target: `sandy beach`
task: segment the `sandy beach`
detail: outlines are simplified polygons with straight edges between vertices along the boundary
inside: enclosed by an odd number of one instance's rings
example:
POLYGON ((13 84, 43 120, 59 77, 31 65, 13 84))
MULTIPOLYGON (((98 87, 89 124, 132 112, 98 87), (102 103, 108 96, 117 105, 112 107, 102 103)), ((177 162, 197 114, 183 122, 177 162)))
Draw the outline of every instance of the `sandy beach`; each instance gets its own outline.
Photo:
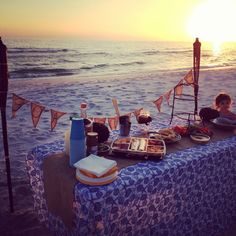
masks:
MULTIPOLYGON (((14 202, 14 214, 9 213, 9 207, 6 176, 5 171, 5 162, 3 157, 2 142, 0 145, 1 154, 0 165, 0 200, 1 204, 0 213, 0 235, 50 235, 47 229, 38 222, 36 213, 33 208, 33 201, 29 181, 25 167, 25 157, 32 148, 38 145, 47 143, 64 138, 64 133, 69 126, 69 115, 63 116, 59 121, 57 126, 53 132, 50 131, 50 108, 69 113, 75 112, 79 113, 79 106, 81 102, 87 102, 89 107, 88 112, 88 116, 97 117, 103 117, 114 116, 115 112, 111 100, 114 97, 118 99, 120 110, 124 113, 130 112, 141 107, 148 109, 153 117, 157 117, 161 115, 157 110, 151 101, 156 99, 163 94, 174 87, 185 74, 182 72, 160 72, 160 71, 136 76, 129 75, 111 76, 82 77, 76 76, 53 78, 44 78, 28 80, 10 80, 7 107, 7 114, 11 168, 14 202), (38 102, 46 106, 46 111, 43 113, 37 128, 33 128, 31 120, 30 107, 28 104, 24 106, 18 111, 15 119, 11 119, 11 114, 12 92, 28 100, 38 102)), ((224 91, 230 94, 235 102, 236 98, 235 91, 235 85, 236 69, 223 69, 221 70, 202 70, 200 73, 199 107, 211 106, 214 98, 220 91, 224 91)), ((170 114, 170 109, 165 101, 161 110, 165 113, 170 114)), ((234 102, 232 110, 236 111, 236 106, 234 102)))

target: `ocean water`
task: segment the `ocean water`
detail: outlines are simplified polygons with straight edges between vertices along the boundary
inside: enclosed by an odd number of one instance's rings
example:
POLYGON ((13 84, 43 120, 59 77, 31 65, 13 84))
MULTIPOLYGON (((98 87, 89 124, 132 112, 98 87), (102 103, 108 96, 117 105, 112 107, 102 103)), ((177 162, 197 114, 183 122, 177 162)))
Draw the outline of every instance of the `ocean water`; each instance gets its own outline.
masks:
MULTIPOLYGON (((75 75, 82 76, 94 76, 132 74, 138 74, 154 72, 187 71, 192 67, 193 47, 191 42, 186 43, 176 42, 129 42, 107 41, 98 41, 92 40, 88 41, 77 39, 70 39, 66 38, 54 39, 43 38, 39 39, 35 38, 4 38, 3 40, 8 48, 8 59, 10 79, 16 79, 20 78, 29 79, 44 77, 53 77, 57 78, 61 76, 75 75)), ((228 44, 222 45, 221 50, 217 49, 214 50, 209 44, 202 44, 201 59, 201 70, 227 68, 236 68, 236 44, 228 44)))

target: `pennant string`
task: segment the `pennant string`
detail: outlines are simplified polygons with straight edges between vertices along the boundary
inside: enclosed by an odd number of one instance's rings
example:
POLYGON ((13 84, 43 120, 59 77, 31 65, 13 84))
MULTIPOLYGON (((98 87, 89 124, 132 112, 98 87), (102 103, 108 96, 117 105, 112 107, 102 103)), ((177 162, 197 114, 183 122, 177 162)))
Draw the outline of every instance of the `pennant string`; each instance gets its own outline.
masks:
MULTIPOLYGON (((28 100, 13 93, 12 102, 12 118, 16 118, 16 112, 24 105, 28 103, 31 103, 31 113, 33 125, 36 129, 37 126, 43 111, 45 111, 45 106, 32 102, 28 100)), ((100 117, 91 118, 95 122, 103 124, 107 123, 106 122, 106 120, 108 120, 108 124, 111 130, 113 130, 117 129, 118 122, 120 114, 118 103, 117 99, 113 98, 112 97, 112 102, 115 110, 116 116, 114 117, 107 117, 98 118, 100 117)), ((193 77, 192 68, 179 82, 174 88, 174 91, 175 95, 180 96, 183 94, 183 88, 184 82, 185 80, 188 85, 194 85, 194 81, 193 77)), ((56 126, 58 121, 63 115, 68 114, 65 112, 57 111, 53 109, 50 109, 51 113, 51 132, 56 126)), ((159 112, 161 112, 161 108, 163 100, 164 97, 170 107, 170 105, 169 101, 173 90, 173 89, 171 89, 163 95, 158 98, 157 100, 153 101, 159 112)), ((144 108, 140 108, 126 114, 130 117, 134 114, 136 118, 138 121, 138 117, 143 109, 144 108)))

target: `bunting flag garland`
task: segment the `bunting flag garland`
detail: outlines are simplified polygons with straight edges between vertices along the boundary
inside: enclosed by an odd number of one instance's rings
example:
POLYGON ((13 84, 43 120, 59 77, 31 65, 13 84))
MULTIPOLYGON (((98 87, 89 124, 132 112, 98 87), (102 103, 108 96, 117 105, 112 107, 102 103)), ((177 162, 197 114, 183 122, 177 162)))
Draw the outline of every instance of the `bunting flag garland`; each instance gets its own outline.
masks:
POLYGON ((156 100, 152 102, 156 105, 156 106, 159 112, 161 112, 161 107, 163 99, 163 96, 161 96, 156 100))
POLYGON ((180 80, 178 84, 176 85, 174 89, 175 89, 175 95, 180 96, 182 95, 183 91, 183 80, 184 79, 180 80))
MULTIPOLYGON (((28 100, 13 93, 12 100, 12 118, 16 118, 16 112, 24 105, 31 102, 31 113, 33 125, 36 128, 40 119, 42 112, 44 112, 46 108, 45 106, 32 102, 28 100)), ((170 107, 170 98, 173 91, 174 90, 176 96, 181 96, 183 93, 183 85, 189 85, 194 86, 194 81, 193 74, 191 69, 179 82, 175 87, 164 94, 154 101, 152 101, 157 108, 159 112, 161 112, 161 108, 164 97, 170 107)), ((112 98, 113 106, 115 110, 116 116, 112 117, 95 117, 91 118, 94 122, 103 124, 105 125, 107 119, 110 130, 116 130, 119 122, 120 113, 118 105, 118 101, 116 98, 112 98)), ((65 112, 57 111, 53 109, 46 109, 51 111, 51 131, 53 131, 56 126, 58 121, 63 115, 68 114, 65 112)), ((133 113, 135 115, 137 122, 139 116, 143 109, 141 108, 125 114, 125 115, 131 117, 133 113)), ((82 108, 86 108, 88 104, 83 104, 82 108)))
POLYGON ((102 118, 93 118, 93 120, 95 123, 99 123, 104 124, 106 123, 106 117, 102 118))
POLYGON ((62 117, 64 115, 68 113, 58 111, 51 109, 50 108, 51 114, 51 130, 52 132, 55 127, 56 127, 58 119, 62 117))
POLYGON ((16 117, 16 113, 21 107, 29 102, 29 101, 13 93, 12 102, 12 118, 15 118, 16 117))
POLYGON ((114 117, 109 117, 108 119, 108 123, 111 130, 112 132, 112 130, 116 130, 117 129, 118 121, 118 117, 116 116, 114 117))
POLYGON ((118 108, 118 103, 117 99, 113 98, 112 97, 112 102, 117 116, 120 116, 119 107, 118 108))
POLYGON ((194 80, 193 76, 192 69, 185 75, 184 79, 187 83, 189 85, 193 85, 194 84, 194 80))
POLYGON ((36 128, 42 113, 45 109, 45 107, 39 104, 33 103, 31 101, 31 114, 32 118, 33 126, 36 128))
POLYGON ((172 91, 172 89, 170 90, 166 93, 162 96, 164 96, 166 100, 168 105, 170 106, 170 103, 169 102, 172 91))

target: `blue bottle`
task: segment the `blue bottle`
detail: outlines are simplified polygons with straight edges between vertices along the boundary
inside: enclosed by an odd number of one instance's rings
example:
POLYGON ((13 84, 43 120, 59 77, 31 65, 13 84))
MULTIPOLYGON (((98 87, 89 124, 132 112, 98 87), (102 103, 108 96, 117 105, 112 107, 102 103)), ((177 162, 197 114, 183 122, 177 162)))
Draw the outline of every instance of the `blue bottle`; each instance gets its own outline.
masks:
POLYGON ((74 163, 86 157, 86 145, 84 123, 84 119, 75 117, 74 118, 73 116, 71 125, 70 144, 70 166, 73 167, 74 163))

